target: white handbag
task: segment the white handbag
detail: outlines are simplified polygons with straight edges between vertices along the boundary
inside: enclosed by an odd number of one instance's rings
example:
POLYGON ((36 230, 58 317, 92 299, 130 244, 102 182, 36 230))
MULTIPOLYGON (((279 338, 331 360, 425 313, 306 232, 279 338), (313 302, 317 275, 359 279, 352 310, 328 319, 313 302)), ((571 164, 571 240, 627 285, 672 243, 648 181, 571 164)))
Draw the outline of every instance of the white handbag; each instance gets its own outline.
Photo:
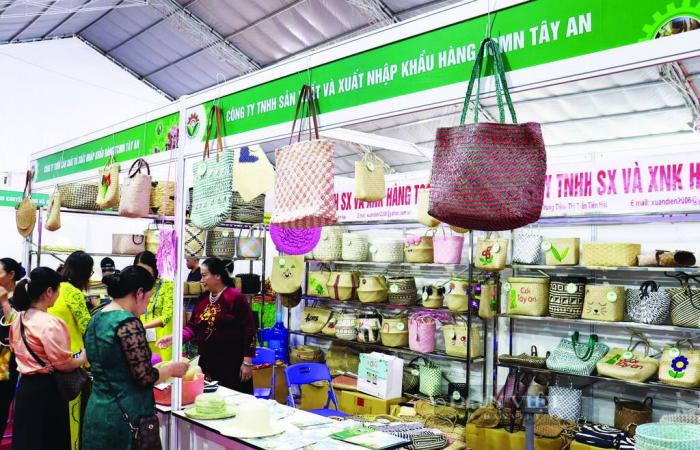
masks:
POLYGON ((548 411, 550 416, 567 420, 577 422, 581 416, 582 404, 582 390, 571 387, 563 387, 558 384, 549 388, 549 398, 548 411))
POLYGON ((513 247, 512 262, 516 264, 528 264, 533 265, 542 264, 544 259, 541 247, 543 237, 530 229, 514 230, 513 243, 513 247))

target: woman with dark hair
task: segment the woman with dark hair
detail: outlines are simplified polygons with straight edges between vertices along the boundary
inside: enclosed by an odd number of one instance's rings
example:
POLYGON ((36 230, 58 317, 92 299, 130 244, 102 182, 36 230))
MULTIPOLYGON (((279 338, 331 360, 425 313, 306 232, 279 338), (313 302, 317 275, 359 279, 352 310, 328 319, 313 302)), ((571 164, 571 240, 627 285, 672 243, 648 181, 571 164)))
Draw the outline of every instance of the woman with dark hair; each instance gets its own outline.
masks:
POLYGON ((159 355, 163 361, 168 361, 172 359, 172 351, 170 348, 162 349, 156 346, 156 341, 161 337, 172 334, 172 325, 174 294, 174 282, 160 278, 157 266, 156 256, 151 251, 145 251, 135 255, 134 264, 145 268, 157 280, 147 308, 145 312, 141 317, 144 326, 151 351, 159 355))
POLYGON ((54 371, 69 372, 83 365, 86 361, 84 352, 77 358, 72 357, 70 337, 68 329, 64 322, 47 313, 48 309, 54 304, 59 295, 60 277, 53 269, 40 267, 32 270, 29 278, 21 281, 17 286, 13 299, 15 308, 21 312, 18 319, 13 322, 10 332, 11 346, 16 355, 18 370, 22 374, 16 396, 13 430, 12 450, 58 450, 71 448, 69 420, 67 402, 60 396, 54 375, 54 371))
MULTIPOLYGON (((211 380, 216 380, 222 385, 240 392, 253 394, 252 375, 252 359, 255 353, 255 341, 256 329, 251 308, 245 296, 238 290, 233 287, 233 282, 229 274, 225 269, 225 263, 217 258, 208 258, 201 265, 202 282, 210 291, 202 295, 195 306, 190 320, 183 330, 183 342, 195 339, 200 357, 199 363, 205 375, 211 380)), ((171 346, 173 336, 166 336, 159 340, 158 345, 164 347, 171 346)))
MULTIPOLYGON (((53 307, 49 308, 48 313, 60 319, 67 325, 70 334, 71 352, 76 353, 82 350, 84 346, 83 336, 86 330, 91 317, 83 291, 87 289, 90 278, 93 272, 93 258, 83 251, 76 251, 68 256, 61 271, 61 280, 60 293, 53 307)), ((69 403, 72 449, 78 449, 80 442, 80 423, 82 400, 82 395, 79 395, 69 403)))
POLYGON ((6 427, 10 406, 14 397, 18 378, 18 372, 15 357, 10 348, 9 335, 9 327, 17 315, 12 304, 16 283, 26 275, 25 269, 15 260, 11 258, 1 258, 0 263, 0 306, 2 310, 2 316, 0 320, 0 435, 6 427))
POLYGON ((129 450, 134 448, 132 428, 138 428, 140 418, 156 415, 153 386, 172 377, 182 377, 189 366, 185 363, 167 362, 157 370, 151 363, 152 354, 149 348, 144 327, 138 318, 148 306, 155 280, 146 269, 138 266, 128 266, 119 273, 106 276, 103 280, 113 301, 92 318, 85 336, 86 350, 90 357, 93 380, 92 394, 89 398, 84 420, 82 450, 129 450))

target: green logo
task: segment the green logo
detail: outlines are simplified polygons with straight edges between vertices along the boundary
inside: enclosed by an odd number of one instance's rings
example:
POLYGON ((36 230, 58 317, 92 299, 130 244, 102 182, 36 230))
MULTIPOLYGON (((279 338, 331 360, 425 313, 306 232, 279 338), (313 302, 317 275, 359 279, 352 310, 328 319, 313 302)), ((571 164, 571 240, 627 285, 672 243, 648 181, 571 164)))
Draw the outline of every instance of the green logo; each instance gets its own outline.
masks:
POLYGON ((190 138, 196 136, 200 126, 200 121, 199 117, 197 113, 192 113, 188 119, 186 129, 187 127, 187 133, 190 138))

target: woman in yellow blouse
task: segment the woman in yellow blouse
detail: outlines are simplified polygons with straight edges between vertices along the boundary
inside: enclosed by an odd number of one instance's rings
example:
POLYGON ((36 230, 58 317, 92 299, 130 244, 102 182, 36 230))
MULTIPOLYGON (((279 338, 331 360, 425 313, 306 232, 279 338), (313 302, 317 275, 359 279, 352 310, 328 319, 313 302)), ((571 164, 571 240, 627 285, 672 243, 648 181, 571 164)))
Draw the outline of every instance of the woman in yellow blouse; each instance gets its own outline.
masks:
POLYGON ((149 271, 156 280, 147 309, 141 317, 146 333, 149 346, 154 354, 159 354, 163 361, 168 361, 172 359, 172 348, 170 347, 163 349, 156 346, 157 340, 164 336, 172 335, 173 301, 174 303, 174 284, 172 281, 159 278, 156 256, 151 251, 144 251, 135 256, 134 264, 142 267, 149 271))
MULTIPOLYGON (((59 295, 55 303, 47 312, 63 321, 68 328, 72 353, 79 353, 84 347, 83 337, 91 317, 88 309, 83 291, 87 289, 90 278, 93 272, 94 261, 91 256, 84 252, 78 251, 68 256, 61 270, 62 281, 60 285, 59 295)), ((80 426, 82 399, 82 394, 69 403, 69 411, 71 435, 71 449, 76 450, 80 449, 80 426)))

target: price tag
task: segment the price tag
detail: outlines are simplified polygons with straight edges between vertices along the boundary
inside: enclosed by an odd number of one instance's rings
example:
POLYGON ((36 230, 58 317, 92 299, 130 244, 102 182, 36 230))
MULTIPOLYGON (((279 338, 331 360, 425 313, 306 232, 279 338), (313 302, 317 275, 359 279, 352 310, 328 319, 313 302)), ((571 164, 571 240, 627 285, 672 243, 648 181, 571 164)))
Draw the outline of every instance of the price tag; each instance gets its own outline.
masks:
POLYGON ((377 253, 378 249, 375 245, 371 245, 369 248, 370 253, 375 254, 377 253))
POLYGON ((396 325, 396 329, 400 331, 403 331, 405 329, 405 325, 403 323, 399 323, 396 325))
POLYGON ((499 253, 501 249, 501 247, 499 243, 494 243, 492 246, 491 250, 495 253, 499 253))
POLYGON ((571 294, 575 294, 576 293, 578 289, 576 284, 572 283, 570 283, 566 285, 566 289, 567 293, 571 294))
POLYGON ((390 287, 390 292, 395 294, 399 292, 399 286, 395 284, 392 284, 390 287))
POLYGON ((429 296, 427 292, 423 292, 421 297, 423 301, 426 301, 429 297, 429 296))
POLYGON ((157 340, 156 335, 156 330, 153 328, 152 328, 144 330, 146 331, 146 337, 148 342, 154 342, 157 340))
POLYGON ((279 266, 282 268, 284 267, 286 262, 284 258, 279 258, 278 261, 279 266))
POLYGON ((200 177, 204 176, 206 174, 207 168, 205 164, 203 164, 198 167, 197 172, 200 177))
POLYGON ((367 169, 371 172, 374 171, 375 167, 373 162, 371 161, 367 161, 366 165, 367 169))
POLYGON ((222 231, 222 237, 227 237, 225 238, 229 237, 229 231, 222 231))
POLYGON ((507 282, 503 284, 502 289, 505 293, 506 292, 510 291, 512 286, 511 285, 509 282, 507 282))
POLYGON ((455 390, 452 395, 453 400, 458 401, 461 399, 461 395, 459 391, 455 390))
POLYGON ((349 247, 350 246, 352 245, 352 241, 350 239, 346 239, 348 240, 345 240, 345 245, 349 247))
POLYGON ((628 360, 632 359, 634 355, 633 354, 632 352, 628 351, 624 353, 623 353, 622 357, 624 358, 622 359, 628 360))
POLYGON ((680 351, 678 348, 672 347, 674 348, 669 349, 669 354, 671 358, 675 358, 679 356, 680 355, 680 351))
POLYGON ((419 370, 414 368, 414 369, 411 370, 411 374, 415 376, 419 376, 420 373, 419 370))
POLYGON ((618 299, 617 293, 613 291, 609 291, 607 294, 607 300, 612 303, 616 302, 618 299))
POLYGON ((543 241, 541 244, 541 249, 544 251, 548 251, 551 249, 551 245, 552 246, 550 241, 543 241))
POLYGON ((329 236, 327 232, 323 232, 321 237, 322 241, 323 239, 324 241, 329 239, 329 236))

